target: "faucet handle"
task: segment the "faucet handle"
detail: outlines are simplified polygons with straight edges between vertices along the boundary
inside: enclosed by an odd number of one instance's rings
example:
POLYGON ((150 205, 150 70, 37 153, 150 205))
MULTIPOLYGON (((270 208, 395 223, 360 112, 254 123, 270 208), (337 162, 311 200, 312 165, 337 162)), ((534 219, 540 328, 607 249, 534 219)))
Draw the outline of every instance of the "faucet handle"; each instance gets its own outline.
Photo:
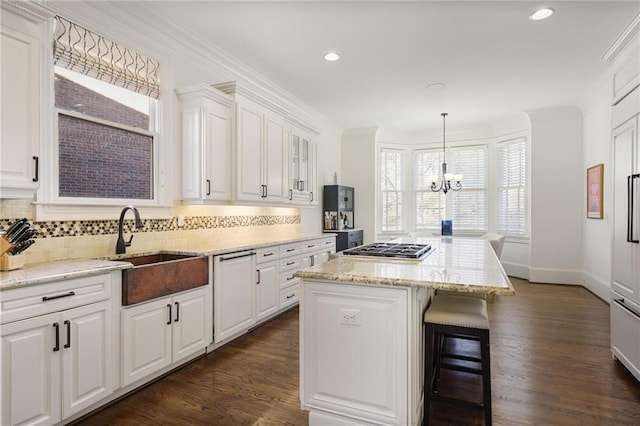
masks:
POLYGON ((131 246, 134 235, 132 234, 129 239, 129 241, 125 242, 125 246, 128 247, 130 247, 131 246))

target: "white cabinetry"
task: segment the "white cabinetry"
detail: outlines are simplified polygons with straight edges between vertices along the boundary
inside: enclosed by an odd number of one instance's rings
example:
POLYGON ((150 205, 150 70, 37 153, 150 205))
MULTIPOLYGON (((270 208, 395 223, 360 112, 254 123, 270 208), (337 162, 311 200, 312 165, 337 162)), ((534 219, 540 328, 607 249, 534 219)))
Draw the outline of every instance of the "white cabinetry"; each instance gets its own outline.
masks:
POLYGON ((236 102, 236 150, 237 154, 236 165, 236 200, 243 201, 281 203, 285 200, 284 195, 285 190, 284 159, 286 154, 284 125, 282 120, 265 108, 247 99, 241 99, 236 102))
POLYGON ((289 149, 288 174, 289 177, 288 182, 289 198, 293 204, 304 205, 318 205, 317 178, 317 147, 310 137, 299 130, 294 128, 290 131, 291 137, 289 149))
POLYGON ((283 310, 295 305, 299 300, 299 278, 294 276, 295 272, 301 268, 301 259, 300 255, 301 249, 301 243, 293 243, 280 246, 280 283, 279 287, 280 291, 279 302, 280 309, 283 310))
MULTIPOLYGON (((292 118, 284 107, 234 82, 229 82, 213 86, 232 96, 235 101, 233 144, 235 151, 235 169, 234 200, 242 202, 255 202, 279 205, 317 205, 317 147, 307 132, 300 130, 300 124, 305 122, 292 118)), ((315 129, 312 125, 302 124, 304 129, 315 129)))
POLYGON ((41 54, 40 36, 49 26, 43 21, 51 16, 35 4, 24 4, 20 6, 2 1, 0 44, 0 60, 2 64, 2 71, 0 75, 2 91, 0 126, 0 152, 0 198, 32 198, 39 185, 40 118, 40 82, 41 54), (22 11, 28 9, 28 13, 22 11))
POLYGON ((418 401, 409 402, 410 392, 410 377, 417 372, 412 372, 408 360, 413 327, 421 323, 414 324, 410 301, 415 289, 407 288, 382 288, 310 281, 304 280, 301 316, 301 400, 304 408, 310 410, 309 425, 330 424, 345 424, 412 425, 418 422, 411 414, 418 401), (333 415, 332 422, 327 421, 333 415))
POLYGON ((306 241, 301 244, 301 266, 304 268, 312 267, 328 260, 331 253, 335 253, 335 237, 325 237, 327 238, 306 241))
POLYGON ((122 370, 123 386, 131 384, 175 362, 204 349, 211 341, 211 317, 210 298, 211 289, 208 285, 203 287, 149 302, 143 303, 122 309, 122 325, 123 329, 122 344, 123 357, 122 370))
POLYGON ((233 101, 231 97, 204 84, 176 90, 177 95, 182 102, 182 194, 183 200, 207 200, 226 201, 231 199, 232 148, 231 141, 233 101))
POLYGON ((99 275, 43 285, 4 291, 2 301, 2 338, 1 342, 2 404, 1 424, 6 425, 29 424, 54 424, 86 408, 108 396, 113 392, 112 371, 112 308, 110 299, 111 275, 99 275), (104 299, 98 303, 94 299, 104 299))
POLYGON ((278 247, 275 246, 257 250, 256 263, 257 280, 256 283, 256 321, 259 322, 271 316, 278 311, 279 305, 279 276, 278 247))
POLYGON ((255 251, 251 250, 218 256, 214 256, 214 342, 219 343, 246 330, 255 324, 256 285, 255 274, 255 251))
POLYGON ((640 111, 640 88, 636 88, 613 107, 613 202, 612 283, 611 344, 613 353, 640 381, 640 196, 640 145, 638 138, 640 111))

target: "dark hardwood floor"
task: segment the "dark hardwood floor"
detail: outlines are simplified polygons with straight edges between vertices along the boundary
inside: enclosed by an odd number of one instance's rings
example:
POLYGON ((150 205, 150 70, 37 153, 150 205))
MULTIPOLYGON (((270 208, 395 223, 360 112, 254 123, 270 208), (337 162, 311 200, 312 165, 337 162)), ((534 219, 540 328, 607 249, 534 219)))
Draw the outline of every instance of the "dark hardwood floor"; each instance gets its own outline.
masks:
MULTIPOLYGON (((489 298, 494 425, 640 425, 640 384, 617 362, 612 359, 609 344, 609 306, 582 287, 534 284, 512 278, 517 296, 489 298)), ((212 353, 79 422, 83 425, 306 425, 309 417, 300 407, 298 396, 298 310, 293 310, 212 353)), ((483 425, 483 417, 481 411, 451 406, 444 402, 434 402, 431 425, 483 425)), ((479 383, 476 378, 460 377, 454 392, 470 394, 479 383)))

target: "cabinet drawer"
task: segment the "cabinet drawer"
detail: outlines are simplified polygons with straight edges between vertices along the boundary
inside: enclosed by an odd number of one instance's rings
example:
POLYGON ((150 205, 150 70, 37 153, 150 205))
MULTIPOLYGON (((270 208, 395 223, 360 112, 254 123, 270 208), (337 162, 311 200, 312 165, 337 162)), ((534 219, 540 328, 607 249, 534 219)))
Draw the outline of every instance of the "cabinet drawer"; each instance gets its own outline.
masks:
POLYGON ((299 285, 295 285, 287 288, 286 289, 282 289, 280 293, 280 309, 296 304, 299 300, 299 285))
POLYGON ((291 270, 291 271, 283 273, 280 274, 280 288, 282 289, 286 287, 290 286, 299 282, 299 279, 296 277, 294 277, 294 272, 295 274, 296 270, 291 270))
POLYGON ((280 272, 292 270, 292 274, 295 270, 300 269, 301 265, 300 257, 296 257, 292 257, 280 259, 280 272))
POLYGON ((321 246, 319 240, 309 240, 311 241, 306 241, 301 243, 301 249, 302 253, 304 253, 318 250, 321 246))
POLYGON ((0 313, 0 323, 4 323, 23 319, 84 305, 95 302, 109 299, 111 295, 111 274, 106 274, 91 276, 8 290, 1 292, 0 313))
POLYGON ((262 248, 256 250, 256 263, 259 264, 266 262, 277 260, 279 255, 278 246, 273 246, 271 247, 262 248))
POLYGON ((279 249, 280 251, 280 257, 282 258, 290 256, 294 256, 299 254, 301 250, 301 246, 300 243, 295 243, 291 244, 281 245, 279 249))

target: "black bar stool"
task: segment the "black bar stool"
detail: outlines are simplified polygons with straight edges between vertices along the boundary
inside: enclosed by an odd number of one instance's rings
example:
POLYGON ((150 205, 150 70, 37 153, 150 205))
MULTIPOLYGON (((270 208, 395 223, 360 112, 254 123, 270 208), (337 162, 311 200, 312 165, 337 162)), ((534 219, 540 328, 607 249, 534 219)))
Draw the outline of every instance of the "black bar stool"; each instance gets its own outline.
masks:
POLYGON ((489 346, 489 324, 486 301, 479 298, 436 294, 432 299, 431 303, 424 316, 425 328, 424 404, 424 412, 423 425, 428 425, 431 401, 438 399, 450 401, 478 407, 484 409, 485 425, 492 425, 491 393, 490 353, 489 346), (480 404, 466 400, 438 394, 438 386, 441 379, 440 372, 445 369, 461 371, 482 376, 483 400, 480 404), (447 341, 451 338, 459 338, 480 341, 480 357, 451 353, 447 349, 447 341), (454 359, 466 361, 466 364, 447 362, 454 359), (470 361, 473 366, 468 366, 470 361))

